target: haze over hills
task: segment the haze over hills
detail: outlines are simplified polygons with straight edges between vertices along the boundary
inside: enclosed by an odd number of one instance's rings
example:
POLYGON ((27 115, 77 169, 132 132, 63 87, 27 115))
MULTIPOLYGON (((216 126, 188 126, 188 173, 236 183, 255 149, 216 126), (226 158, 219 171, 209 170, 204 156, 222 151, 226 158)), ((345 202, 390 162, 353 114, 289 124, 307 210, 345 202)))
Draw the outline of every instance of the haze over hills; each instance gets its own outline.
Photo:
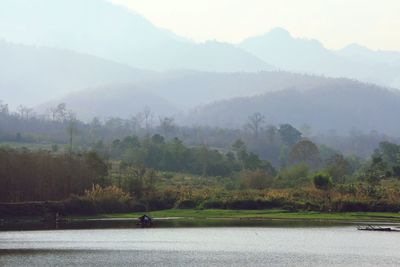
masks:
POLYGON ((365 131, 376 130, 398 134, 397 127, 386 120, 382 122, 367 119, 376 116, 391 118, 397 108, 393 103, 398 97, 397 93, 352 80, 325 77, 345 77, 388 87, 400 87, 400 52, 374 51, 355 43, 337 51, 327 49, 317 40, 294 38, 286 30, 278 28, 262 36, 250 38, 237 45, 215 42, 195 43, 166 30, 158 28, 141 16, 127 9, 104 0, 1 0, 0 5, 0 38, 7 41, 0 41, 0 99, 14 106, 21 104, 38 107, 39 111, 63 101, 81 117, 86 120, 96 116, 105 117, 116 116, 127 118, 149 106, 158 115, 171 115, 198 108, 196 112, 190 113, 187 120, 180 116, 180 122, 235 127, 240 127, 252 112, 263 112, 272 123, 290 122, 297 125, 306 123, 321 131, 336 128, 341 131, 356 129, 365 131), (348 113, 355 116, 350 119, 338 120, 348 113), (290 72, 309 73, 304 75, 290 72), (380 102, 374 103, 374 97, 380 102))
POLYGON ((311 88, 325 84, 331 84, 336 82, 336 80, 322 77, 297 74, 286 72, 268 72, 266 71, 253 73, 249 72, 225 73, 218 73, 194 71, 173 71, 160 74, 156 78, 134 83, 142 90, 158 95, 166 99, 170 102, 182 108, 192 108, 196 106, 206 104, 215 101, 233 97, 248 96, 252 96, 268 92, 277 91, 294 87, 301 89, 311 88))
POLYGON ((86 121, 90 121, 95 117, 102 119, 106 119, 116 117, 128 119, 140 112, 144 112, 145 109, 149 109, 154 117, 153 120, 158 120, 158 116, 173 116, 180 111, 178 108, 163 98, 145 90, 141 90, 132 85, 115 85, 111 87, 102 87, 94 89, 90 89, 72 93, 63 98, 57 102, 51 102, 43 105, 38 108, 38 111, 45 112, 47 108, 53 107, 59 103, 66 103, 68 108, 69 109, 76 113, 79 118, 86 121))
POLYGON ((0 70, 5 75, 0 75, 0 98, 14 104, 45 103, 38 108, 42 113, 50 106, 65 102, 69 108, 76 112, 81 119, 88 120, 95 116, 106 118, 115 116, 127 118, 141 111, 146 107, 150 107, 156 116, 170 116, 180 114, 186 110, 192 110, 199 106, 206 106, 187 116, 178 115, 177 120, 184 124, 202 124, 214 126, 242 127, 250 114, 256 112, 264 113, 272 124, 289 122, 299 126, 305 123, 320 131, 335 129, 344 132, 354 129, 365 131, 376 130, 387 133, 398 134, 397 126, 389 120, 380 120, 379 118, 392 118, 398 109, 393 102, 399 97, 395 92, 382 89, 373 91, 376 87, 355 81, 283 72, 263 72, 221 73, 190 71, 153 72, 137 70, 121 64, 84 54, 50 48, 19 45, 2 42, 0 46, 0 70), (345 114, 359 114, 359 117, 350 117, 345 114), (226 100, 234 97, 251 97, 231 100, 226 100), (212 102, 222 101, 214 104, 206 105, 212 102), (73 94, 67 93, 74 90, 73 94))
MULTIPOLYGON (((141 92, 147 92, 165 99, 178 109, 191 108, 214 101, 231 97, 248 96, 294 87, 302 88, 309 87, 331 82, 329 78, 313 77, 283 72, 260 72, 220 73, 193 71, 180 71, 158 72, 135 69, 128 66, 100 58, 67 50, 63 50, 46 47, 40 47, 0 42, 0 70, 3 75, 0 76, 0 98, 14 107, 20 104, 34 106, 50 101, 63 102, 81 102, 77 100, 71 101, 81 95, 80 91, 85 89, 106 88, 117 96, 121 94, 130 94, 134 95, 136 91, 141 92), (70 96, 70 92, 78 92, 70 96), (121 93, 122 91, 133 91, 121 93)), ((119 112, 118 115, 124 117, 130 115, 130 112, 119 112)), ((80 108, 75 105, 76 109, 83 112, 88 105, 80 108)), ((153 102, 143 103, 153 107, 153 102)), ((86 117, 90 112, 81 115, 86 117)), ((120 105, 115 100, 114 105, 120 105)), ((83 96, 87 92, 82 92, 83 96)))
POLYGON ((138 70, 124 65, 88 55, 80 54, 75 52, 50 48, 21 45, 17 45, 4 42, 0 42, 0 99, 5 101, 14 107, 20 104, 32 106, 54 99, 59 98, 70 92, 91 87, 96 87, 104 84, 136 82, 142 79, 156 76, 158 74, 147 71, 138 70))
POLYGON ((214 42, 209 42, 202 44, 197 44, 163 29, 157 28, 141 16, 121 6, 115 5, 103 0, 57 0, 1 0, 0 5, 0 38, 13 42, 34 45, 40 45, 72 50, 101 57, 138 68, 154 70, 191 69, 210 71, 249 71, 268 70, 273 68, 256 57, 232 45, 214 42))
POLYGON ((379 132, 396 136, 400 135, 400 126, 395 123, 400 110, 400 92, 352 80, 340 78, 328 78, 281 72, 237 73, 228 74, 220 73, 209 73, 188 71, 166 73, 153 80, 145 80, 133 85, 118 86, 116 85, 95 89, 80 91, 59 100, 58 103, 64 102, 77 113, 82 119, 89 120, 94 116, 105 118, 112 116, 124 118, 129 118, 139 112, 143 112, 145 107, 150 107, 155 116, 174 116, 179 124, 186 125, 200 125, 217 127, 242 128, 248 120, 249 116, 257 112, 264 114, 267 123, 276 125, 284 123, 290 123, 300 128, 305 124, 310 126, 315 132, 322 133, 333 130, 340 134, 347 134, 352 131, 369 132, 375 130, 379 132))
POLYGON ((237 98, 217 102, 197 108, 186 119, 186 123, 236 128, 241 127, 248 121, 248 117, 257 112, 265 116, 265 123, 273 124, 289 123, 299 127, 305 124, 311 127, 314 132, 325 132, 333 130, 341 134, 346 134, 352 131, 360 131, 367 132, 375 130, 379 132, 398 136, 400 132, 400 126, 396 123, 400 109, 400 92, 357 82, 343 79, 329 85, 322 85, 309 90, 290 89, 263 94, 258 96, 237 98))
POLYGON ((128 118, 138 112, 143 110, 143 106, 152 107, 154 112, 159 114, 160 109, 152 101, 153 97, 157 96, 174 106, 168 114, 187 110, 216 101, 236 97, 256 96, 268 92, 274 92, 292 88, 302 91, 327 86, 333 87, 344 83, 341 79, 337 79, 283 72, 234 73, 216 73, 192 71, 172 71, 156 74, 148 79, 144 79, 134 83, 122 85, 118 84, 112 84, 96 88, 78 91, 72 94, 47 104, 45 106, 54 105, 63 102, 79 114, 80 118, 89 119, 94 115, 104 117, 104 110, 113 105, 119 108, 110 111, 113 115, 123 118, 128 118), (97 112, 93 112, 93 106, 98 107, 97 112), (144 97, 144 92, 150 94, 148 98, 144 97), (135 97, 138 92, 141 96, 139 99, 135 97), (86 97, 93 94, 94 98, 86 97), (106 95, 110 100, 105 101, 106 95), (129 102, 124 101, 128 96, 129 102), (110 92, 105 95, 105 91, 110 92), (127 107, 122 108, 125 104, 127 107))
POLYGON ((277 28, 263 35, 249 38, 237 45, 212 41, 198 44, 164 29, 156 27, 142 16, 124 7, 102 0, 57 0, 2 0, 0 4, 0 38, 11 42, 32 45, 38 45, 71 50, 103 58, 142 69, 162 71, 168 70, 187 69, 212 72, 251 72, 277 69, 288 71, 338 77, 345 77, 396 88, 400 88, 400 52, 374 51, 359 45, 354 44, 337 51, 326 49, 319 41, 311 39, 294 38, 285 29, 277 28))
POLYGON ((261 36, 252 37, 245 40, 238 45, 245 50, 257 56, 261 59, 278 68, 284 70, 305 73, 310 73, 335 77, 345 77, 392 87, 400 88, 400 53, 387 51, 372 51, 365 47, 355 44, 350 45, 340 50, 336 51, 328 50, 319 41, 310 39, 294 38, 285 30, 281 28, 277 28, 261 36))

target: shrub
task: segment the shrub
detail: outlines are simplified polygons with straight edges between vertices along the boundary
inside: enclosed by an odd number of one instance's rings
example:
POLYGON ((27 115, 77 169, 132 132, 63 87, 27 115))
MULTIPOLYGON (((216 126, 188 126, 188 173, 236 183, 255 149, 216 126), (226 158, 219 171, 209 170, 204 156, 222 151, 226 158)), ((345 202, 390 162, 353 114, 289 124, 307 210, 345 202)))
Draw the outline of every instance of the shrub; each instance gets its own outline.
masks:
POLYGON ((261 190, 271 186, 272 183, 274 178, 266 172, 262 170, 256 170, 252 171, 247 171, 242 174, 243 178, 243 182, 245 187, 251 189, 256 189, 261 190))
POLYGON ((321 173, 318 173, 314 175, 312 179, 314 184, 315 188, 322 190, 329 190, 332 185, 332 179, 329 175, 321 173))
POLYGON ((208 209, 225 209, 226 207, 225 203, 221 200, 206 200, 201 204, 201 208, 208 209))
POLYGON ((229 209, 240 209, 238 210, 245 209, 254 210, 265 209, 269 209, 273 208, 282 207, 282 204, 278 202, 268 200, 254 199, 247 199, 243 200, 236 200, 230 201, 226 203, 226 207, 229 209))
POLYGON ((179 202, 178 201, 177 208, 182 209, 191 209, 196 207, 197 205, 197 203, 195 201, 191 200, 183 200, 179 202))
POLYGON ((66 215, 88 215, 95 214, 97 211, 95 206, 93 202, 88 199, 73 195, 65 201, 64 202, 64 209, 63 213, 66 215))
POLYGON ((278 186, 283 187, 293 187, 307 184, 309 182, 308 178, 309 168, 308 164, 302 163, 287 168, 282 170, 281 171, 278 176, 278 186))
POLYGON ((127 211, 131 203, 132 199, 128 193, 126 193, 121 189, 115 186, 111 186, 103 188, 98 185, 93 185, 92 190, 86 190, 84 195, 81 199, 90 201, 95 207, 98 212, 120 212, 127 211))

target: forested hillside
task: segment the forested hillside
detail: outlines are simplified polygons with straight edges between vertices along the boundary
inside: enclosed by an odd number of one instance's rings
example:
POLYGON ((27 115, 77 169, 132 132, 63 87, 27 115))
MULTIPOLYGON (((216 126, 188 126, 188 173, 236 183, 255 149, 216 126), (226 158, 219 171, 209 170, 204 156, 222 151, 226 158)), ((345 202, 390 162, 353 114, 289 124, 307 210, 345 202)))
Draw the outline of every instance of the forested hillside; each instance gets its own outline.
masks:
POLYGON ((165 99, 153 93, 149 90, 142 89, 142 87, 133 85, 124 85, 119 85, 99 87, 95 89, 89 89, 72 93, 57 101, 49 102, 39 106, 35 110, 41 113, 46 113, 48 109, 60 103, 66 103, 69 109, 73 111, 79 118, 85 121, 90 121, 95 117, 102 119, 107 119, 117 117, 128 119, 147 108, 151 110, 153 115, 153 119, 158 120, 157 116, 172 116, 180 113, 182 110, 165 99))
POLYGON ((376 131, 390 135, 399 136, 400 128, 395 122, 400 110, 400 93, 396 91, 350 81, 344 81, 335 85, 319 86, 311 90, 304 91, 291 89, 263 94, 258 96, 239 98, 216 102, 199 108, 189 114, 187 122, 194 124, 231 127, 237 127, 244 124, 250 114, 258 112, 264 115, 268 123, 277 124, 285 122, 298 126, 308 125, 314 133, 334 131, 340 134, 347 134, 352 131, 360 131, 365 132, 376 131))
POLYGON ((143 80, 130 85, 111 85, 93 89, 80 91, 41 107, 41 113, 50 106, 59 103, 66 103, 73 111, 77 112, 78 117, 87 120, 96 116, 103 118, 110 116, 128 118, 140 111, 146 106, 151 107, 155 116, 173 116, 182 125, 192 125, 215 126, 233 128, 240 128, 251 114, 258 112, 266 116, 266 122, 273 124, 290 123, 298 127, 307 124, 317 133, 321 133, 334 130, 341 134, 347 134, 351 131, 361 131, 365 133, 376 131, 390 135, 396 135, 400 132, 400 128, 391 122, 396 119, 394 111, 398 109, 399 94, 395 91, 347 79, 338 79, 281 72, 237 73, 222 74, 188 71, 177 71, 157 75, 155 79, 143 80), (380 118, 391 118, 384 121, 380 118))
MULTIPOLYGON (((335 79, 284 72, 233 73, 218 73, 191 71, 173 71, 164 73, 152 73, 151 78, 127 84, 112 84, 80 91, 58 99, 50 104, 65 103, 76 112, 79 117, 86 119, 91 116, 104 116, 106 110, 110 112, 109 116, 117 116, 123 118, 128 118, 133 115, 144 106, 152 107, 157 115, 174 114, 177 108, 181 111, 189 110, 201 105, 210 103, 214 101, 227 99, 233 97, 253 96, 269 92, 279 91, 290 88, 295 88, 302 91, 320 87, 341 85, 345 84, 351 87, 360 83, 347 80, 335 79), (161 97, 176 107, 167 110, 157 107, 155 97, 161 97), (138 94, 154 95, 146 99, 134 97, 138 94), (115 105, 113 110, 107 109, 107 105, 115 105), (129 100, 129 104, 123 102, 129 100), (109 99, 105 99, 107 95, 109 99)), ((43 107, 39 110, 43 111, 43 107)))

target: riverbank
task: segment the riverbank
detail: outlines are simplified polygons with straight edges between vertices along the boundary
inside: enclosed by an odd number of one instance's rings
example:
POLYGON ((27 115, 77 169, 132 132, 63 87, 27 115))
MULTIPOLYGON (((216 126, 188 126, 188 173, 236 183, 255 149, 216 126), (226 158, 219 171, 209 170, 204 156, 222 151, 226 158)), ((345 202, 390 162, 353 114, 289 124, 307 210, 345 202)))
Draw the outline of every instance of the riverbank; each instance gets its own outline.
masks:
MULTIPOLYGON (((307 212, 293 212, 282 210, 273 209, 265 210, 221 210, 213 209, 207 210, 185 209, 171 209, 149 212, 146 213, 154 219, 153 227, 158 228, 206 227, 326 227, 352 225, 386 225, 396 227, 400 227, 400 213, 373 212, 357 212, 335 213, 307 212)), ((138 218, 145 213, 141 212, 133 212, 131 213, 99 214, 90 216, 70 216, 62 217, 61 221, 44 220, 43 217, 16 217, 0 220, 0 231, 21 230, 43 230, 66 229, 103 229, 126 228, 138 228, 138 218)))
MULTIPOLYGON (((383 222, 389 222, 400 223, 400 213, 378 212, 347 212, 341 213, 303 212, 291 212, 283 210, 221 210, 213 209, 207 210, 185 209, 171 209, 169 210, 154 211, 146 213, 157 220, 158 219, 178 220, 199 219, 203 220, 210 219, 224 219, 247 220, 288 220, 341 221, 357 222, 360 221, 383 222)), ((132 213, 101 214, 90 216, 75 216, 69 218, 75 220, 98 219, 135 219, 144 214, 141 212, 134 212, 132 213)))

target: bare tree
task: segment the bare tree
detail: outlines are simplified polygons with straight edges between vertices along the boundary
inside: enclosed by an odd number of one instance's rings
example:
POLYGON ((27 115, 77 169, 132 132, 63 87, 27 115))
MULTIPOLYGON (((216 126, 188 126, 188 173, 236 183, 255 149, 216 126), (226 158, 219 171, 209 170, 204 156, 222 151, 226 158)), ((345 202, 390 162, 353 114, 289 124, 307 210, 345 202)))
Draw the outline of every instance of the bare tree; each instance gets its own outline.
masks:
POLYGON ((96 138, 96 137, 100 136, 102 125, 102 124, 98 117, 94 117, 90 123, 90 130, 89 132, 92 140, 94 141, 96 138))
POLYGON ((2 103, 4 102, 0 100, 0 114, 8 115, 9 113, 9 109, 8 104, 2 103))
POLYGON ((140 112, 138 113, 130 119, 131 130, 134 132, 136 132, 143 128, 143 126, 144 118, 143 113, 140 112))
POLYGON ((164 137, 168 139, 170 136, 171 132, 173 132, 175 128, 174 119, 175 118, 169 117, 159 117, 160 124, 160 128, 162 133, 164 136, 164 137))
POLYGON ((150 133, 151 127, 152 129, 154 115, 153 114, 150 107, 146 106, 144 109, 143 114, 145 125, 146 131, 146 135, 149 135, 150 133))
POLYGON ((17 112, 22 119, 24 119, 28 120, 31 116, 33 112, 33 109, 28 107, 22 106, 24 105, 19 105, 17 108, 17 112))
POLYGON ((258 138, 258 136, 263 124, 265 121, 265 116, 257 112, 252 115, 248 117, 248 123, 244 126, 247 128, 251 130, 254 134, 255 138, 258 138))
POLYGON ((76 116, 73 112, 69 111, 70 112, 67 112, 65 117, 68 122, 67 131, 68 131, 69 139, 69 151, 70 155, 72 155, 73 149, 73 138, 74 136, 77 132, 77 121, 76 116))
POLYGON ((55 121, 64 121, 67 119, 67 115, 68 111, 67 112, 66 104, 65 103, 61 103, 54 107, 50 108, 49 110, 51 114, 52 120, 55 121))

